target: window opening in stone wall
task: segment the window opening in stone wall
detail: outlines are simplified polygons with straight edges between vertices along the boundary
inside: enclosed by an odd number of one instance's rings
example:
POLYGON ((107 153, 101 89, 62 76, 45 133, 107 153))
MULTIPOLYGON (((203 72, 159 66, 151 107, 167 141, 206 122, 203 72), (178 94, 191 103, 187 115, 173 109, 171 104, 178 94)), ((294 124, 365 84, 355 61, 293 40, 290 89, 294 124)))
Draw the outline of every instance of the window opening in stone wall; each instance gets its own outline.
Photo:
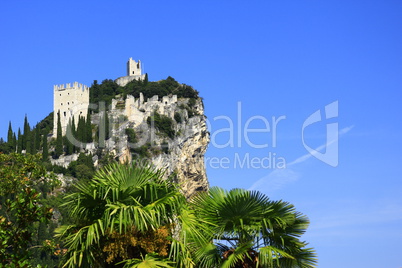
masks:
POLYGON ((66 116, 66 112, 64 112, 64 116, 66 116))

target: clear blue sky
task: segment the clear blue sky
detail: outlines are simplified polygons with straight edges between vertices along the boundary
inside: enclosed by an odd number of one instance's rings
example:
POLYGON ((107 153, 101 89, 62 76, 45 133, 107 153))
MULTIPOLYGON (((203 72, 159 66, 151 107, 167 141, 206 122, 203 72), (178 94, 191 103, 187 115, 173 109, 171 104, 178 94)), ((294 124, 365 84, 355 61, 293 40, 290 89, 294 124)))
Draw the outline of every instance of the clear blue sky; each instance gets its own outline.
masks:
POLYGON ((22 126, 25 113, 32 126, 53 110, 52 85, 77 81, 89 85, 95 80, 112 79, 125 75, 125 64, 129 57, 141 59, 151 81, 171 76, 180 82, 194 86, 203 97, 213 140, 207 152, 207 172, 210 183, 229 189, 236 187, 261 190, 272 198, 289 201, 310 218, 311 225, 304 237, 318 253, 320 268, 402 267, 402 206, 401 121, 402 107, 402 1, 396 1, 171 1, 3 1, 0 5, 0 136, 6 138, 8 122, 12 121, 14 130, 22 126), (310 155, 305 147, 318 148, 320 153, 325 153, 327 123, 338 128, 339 143, 329 140, 330 146, 339 148, 337 158, 328 147, 327 151, 340 162, 334 167, 310 155), (304 147, 302 137, 303 124, 316 110, 321 110, 322 120, 304 128, 304 147), (338 116, 326 119, 323 107, 336 101, 338 116), (268 166, 268 156, 286 162, 286 168, 280 169, 268 166), (283 116, 274 133, 272 116, 277 119, 283 116), (261 132, 247 132, 244 137, 244 129, 257 129, 261 132), (233 121, 233 131, 229 131, 229 119, 233 121), (254 147, 267 144, 265 148, 254 147))

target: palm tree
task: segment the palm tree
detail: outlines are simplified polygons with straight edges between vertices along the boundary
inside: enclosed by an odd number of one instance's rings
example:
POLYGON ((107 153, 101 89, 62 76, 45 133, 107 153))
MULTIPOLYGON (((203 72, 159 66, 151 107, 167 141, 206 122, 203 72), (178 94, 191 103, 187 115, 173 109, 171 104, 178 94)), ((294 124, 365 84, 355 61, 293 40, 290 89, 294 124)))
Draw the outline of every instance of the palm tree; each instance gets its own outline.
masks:
POLYGON ((56 231, 56 236, 62 240, 67 248, 64 267, 117 267, 161 267, 193 267, 190 249, 187 245, 187 240, 203 241, 203 233, 194 230, 203 230, 197 227, 203 222, 198 220, 186 206, 187 202, 185 197, 173 183, 162 179, 162 172, 146 167, 141 167, 135 164, 129 165, 123 165, 115 163, 98 171, 92 180, 83 182, 77 185, 77 192, 67 196, 65 205, 69 207, 70 215, 75 224, 62 226, 56 231))
POLYGON ((300 213, 295 211, 294 205, 281 201, 270 201, 266 196, 259 192, 240 189, 235 189, 228 191, 215 187, 206 192, 201 193, 191 201, 196 211, 197 217, 202 219, 209 224, 213 231, 213 235, 209 241, 199 246, 195 253, 196 259, 200 267, 244 268, 259 267, 315 267, 316 261, 314 250, 306 247, 307 243, 299 240, 300 236, 304 233, 309 223, 308 219, 300 213))

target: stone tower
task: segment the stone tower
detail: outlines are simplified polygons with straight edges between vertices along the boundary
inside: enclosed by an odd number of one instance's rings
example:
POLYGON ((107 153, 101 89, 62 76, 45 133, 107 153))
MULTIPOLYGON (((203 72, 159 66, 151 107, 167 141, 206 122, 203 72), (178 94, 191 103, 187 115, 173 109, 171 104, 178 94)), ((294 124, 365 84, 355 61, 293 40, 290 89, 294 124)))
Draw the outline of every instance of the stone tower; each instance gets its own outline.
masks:
POLYGON ((141 76, 142 74, 141 66, 141 62, 139 59, 138 62, 137 62, 130 57, 130 58, 127 63, 127 76, 141 76))
POLYGON ((128 83, 134 80, 144 80, 145 78, 145 74, 142 74, 142 69, 141 62, 139 59, 138 62, 137 62, 131 58, 130 58, 127 63, 127 76, 120 77, 115 80, 116 83, 121 86, 125 86, 128 83))
POLYGON ((78 122, 79 116, 86 117, 87 115, 89 104, 89 87, 78 82, 74 82, 73 84, 68 83, 65 85, 54 85, 54 123, 53 136, 56 137, 57 131, 57 113, 60 112, 60 118, 62 129, 62 134, 65 135, 67 125, 70 119, 74 118, 76 126, 78 122))

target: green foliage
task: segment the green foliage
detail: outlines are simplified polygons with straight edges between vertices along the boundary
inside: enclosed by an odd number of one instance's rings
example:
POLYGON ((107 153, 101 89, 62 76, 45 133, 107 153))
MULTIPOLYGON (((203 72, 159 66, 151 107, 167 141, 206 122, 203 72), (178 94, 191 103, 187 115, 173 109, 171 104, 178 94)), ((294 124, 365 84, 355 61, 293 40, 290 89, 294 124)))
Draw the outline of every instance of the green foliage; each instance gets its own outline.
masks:
POLYGON ((133 265, 143 256, 154 263, 171 263, 175 260, 165 261, 168 257, 171 241, 177 239, 171 235, 174 228, 173 223, 180 220, 175 216, 184 208, 185 198, 175 186, 163 179, 160 172, 147 167, 142 167, 135 164, 129 165, 121 165, 116 163, 98 171, 91 181, 86 181, 77 185, 78 192, 68 196, 65 204, 70 212, 70 217, 74 220, 73 224, 60 227, 57 231, 57 236, 63 240, 68 249, 64 265, 68 267, 111 267, 122 261, 130 261, 133 265))
POLYGON ((162 115, 155 111, 152 116, 148 117, 147 120, 148 125, 156 127, 160 132, 165 134, 170 138, 174 138, 175 134, 175 132, 173 128, 173 120, 169 117, 162 115))
POLYGON ((188 105, 191 109, 192 108, 195 106, 196 102, 197 101, 193 98, 191 98, 190 100, 189 98, 188 105))
POLYGON ((133 144, 138 142, 137 136, 136 138, 136 134, 134 130, 135 129, 130 128, 126 128, 125 131, 126 136, 127 134, 127 141, 132 144, 133 144))
MULTIPOLYGON (((77 138, 75 137, 77 137, 76 134, 77 136, 77 131, 75 123, 75 117, 72 117, 71 129, 73 137, 77 138)), ((77 144, 73 144, 72 150, 73 148, 73 153, 75 153, 79 151, 79 148, 75 145, 77 144)))
POLYGON ((71 161, 67 169, 67 170, 57 166, 54 167, 53 171, 56 173, 62 173, 67 175, 71 175, 79 180, 87 180, 91 179, 94 173, 95 169, 92 158, 92 155, 87 155, 83 153, 80 153, 78 157, 77 161, 71 161))
POLYGON ((137 147, 135 146, 130 148, 130 150, 133 154, 134 157, 139 158, 146 158, 150 157, 150 155, 149 150, 151 145, 148 142, 147 144, 137 147))
POLYGON ((85 120, 85 142, 87 143, 91 143, 93 140, 92 136, 92 132, 91 117, 89 109, 85 120))
POLYGON ((104 153, 98 154, 99 159, 98 161, 98 165, 102 168, 108 165, 116 162, 114 155, 108 152, 104 153))
POLYGON ((53 130, 53 118, 54 114, 52 111, 50 114, 43 119, 35 126, 42 134, 46 132, 48 133, 53 130))
POLYGON ((19 127, 18 132, 17 147, 17 153, 21 153, 22 151, 22 144, 23 140, 20 129, 19 127))
POLYGON ((76 178, 79 180, 88 180, 92 178, 93 174, 94 173, 92 169, 86 165, 82 164, 75 166, 75 170, 76 178))
POLYGON ((39 151, 41 148, 41 135, 40 131, 36 126, 33 131, 34 131, 34 153, 40 152, 39 151))
POLYGON ((86 140, 86 127, 85 118, 81 116, 79 116, 77 127, 76 134, 76 139, 79 141, 84 143, 86 140))
MULTIPOLYGON (((122 93, 121 87, 111 79, 104 79, 101 84, 98 84, 97 80, 94 80, 94 82, 90 88, 90 103, 97 104, 101 103, 102 102, 104 103, 106 107, 109 107, 113 98, 118 94, 122 93)), ((95 109, 95 112, 98 112, 98 109, 95 109)))
POLYGON ((27 142, 28 144, 30 143, 26 140, 29 138, 30 132, 31 131, 30 126, 28 122, 27 115, 25 115, 24 121, 24 125, 22 139, 22 150, 25 150, 27 147, 27 142))
POLYGON ((183 121, 182 118, 182 114, 178 112, 175 112, 174 117, 174 118, 177 123, 181 123, 183 121))
POLYGON ((15 137, 15 133, 13 133, 12 129, 11 122, 9 122, 8 133, 7 138, 7 142, 5 142, 1 137, 0 142, 0 152, 7 153, 11 153, 16 151, 16 147, 17 143, 15 137))
POLYGON ((63 144, 62 131, 60 115, 60 112, 58 112, 57 115, 57 134, 56 138, 55 155, 54 153, 55 158, 59 158, 63 153, 63 144))
POLYGON ((166 259, 160 258, 155 254, 147 254, 146 256, 140 259, 135 258, 121 262, 121 263, 125 263, 123 268, 174 268, 174 262, 170 261, 166 259))
POLYGON ((7 139, 7 143, 11 144, 12 146, 13 144, 13 134, 14 134, 12 130, 11 120, 9 123, 8 132, 7 139))
POLYGON ((296 211, 293 205, 282 201, 270 201, 268 197, 257 191, 251 191, 240 189, 235 189, 227 191, 215 186, 208 192, 201 193, 192 200, 193 205, 198 217, 207 221, 214 232, 208 243, 198 248, 196 254, 202 267, 289 267, 315 267, 316 260, 314 251, 310 248, 306 248, 307 244, 299 239, 309 225, 308 218, 296 211))
POLYGON ((48 157, 49 156, 48 151, 48 143, 47 139, 48 133, 46 132, 45 131, 42 137, 42 145, 43 149, 42 154, 42 161, 47 161, 49 160, 48 157))
POLYGON ((0 267, 30 267, 30 248, 36 247, 35 242, 39 242, 35 237, 35 226, 38 227, 40 222, 45 223, 49 220, 52 215, 52 209, 44 204, 43 198, 51 189, 59 184, 52 174, 48 174, 45 169, 41 164, 40 156, 24 155, 14 153, 8 155, 0 154, 0 256, 0 267))
MULTIPOLYGON (((145 99, 150 98, 156 95, 160 97, 170 95, 177 95, 178 98, 198 98, 198 92, 190 86, 183 84, 179 84, 176 80, 169 76, 167 79, 155 82, 148 82, 148 75, 146 74, 144 81, 138 80, 133 80, 123 87, 118 86, 114 81, 109 79, 103 80, 101 84, 100 84, 95 80, 90 89, 90 103, 98 104, 101 102, 105 103, 106 107, 109 107, 113 98, 117 95, 121 94, 124 96, 131 95, 138 98, 142 92, 145 99)), ((121 103, 117 108, 122 108, 125 103, 121 103)))
MULTIPOLYGON (((65 151, 66 155, 70 155, 74 153, 74 146, 70 140, 69 141, 68 135, 67 135, 62 138, 64 138, 63 143, 65 146, 65 151)), ((69 134, 69 133, 73 134, 72 122, 71 119, 70 119, 67 125, 66 130, 66 134, 69 134)))

